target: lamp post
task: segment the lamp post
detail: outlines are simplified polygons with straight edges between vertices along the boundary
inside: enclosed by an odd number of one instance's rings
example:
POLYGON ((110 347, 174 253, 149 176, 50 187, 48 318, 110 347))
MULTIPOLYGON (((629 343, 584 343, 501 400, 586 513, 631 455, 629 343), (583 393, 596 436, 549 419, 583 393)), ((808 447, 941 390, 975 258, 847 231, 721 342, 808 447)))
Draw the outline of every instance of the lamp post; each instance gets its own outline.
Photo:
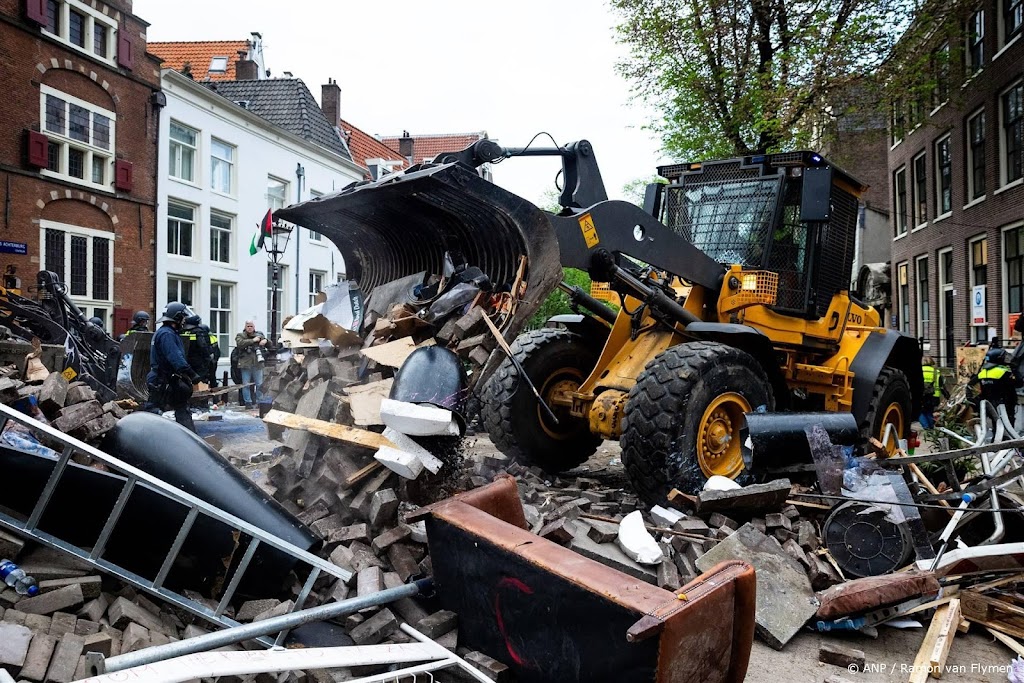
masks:
POLYGON ((280 265, 294 227, 290 224, 277 220, 273 224, 269 246, 265 241, 264 246, 270 258, 272 269, 270 319, 270 338, 271 346, 276 348, 279 336, 278 331, 278 310, 279 304, 278 296, 280 281, 280 265))

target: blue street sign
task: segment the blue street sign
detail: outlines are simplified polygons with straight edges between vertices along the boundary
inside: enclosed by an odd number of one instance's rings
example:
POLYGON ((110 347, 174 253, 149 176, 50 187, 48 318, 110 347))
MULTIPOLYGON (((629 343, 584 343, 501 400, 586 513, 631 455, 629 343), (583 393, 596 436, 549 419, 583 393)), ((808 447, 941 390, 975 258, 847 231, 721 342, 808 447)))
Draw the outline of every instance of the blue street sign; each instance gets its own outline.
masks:
POLYGON ((0 240, 0 253, 5 253, 21 255, 27 255, 27 243, 4 241, 0 240))

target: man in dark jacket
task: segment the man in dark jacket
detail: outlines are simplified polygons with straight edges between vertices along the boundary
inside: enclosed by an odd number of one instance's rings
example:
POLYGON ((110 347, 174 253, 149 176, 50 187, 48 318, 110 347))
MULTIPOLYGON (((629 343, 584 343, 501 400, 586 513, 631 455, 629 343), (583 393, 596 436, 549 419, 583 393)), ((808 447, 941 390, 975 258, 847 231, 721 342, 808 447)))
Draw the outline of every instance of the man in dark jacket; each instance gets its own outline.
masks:
POLYGON ((150 412, 159 412, 166 408, 174 410, 175 418, 178 423, 194 432, 196 431, 188 405, 192 390, 192 385, 198 380, 198 376, 189 365, 184 354, 183 343, 177 332, 190 312, 184 304, 177 302, 170 302, 167 306, 162 317, 157 321, 162 324, 153 337, 150 350, 151 360, 151 369, 147 377, 149 400, 142 408, 150 412))
POLYGON ((208 325, 200 324, 197 328, 197 334, 205 335, 209 341, 209 354, 207 380, 211 389, 218 387, 218 380, 217 376, 218 368, 218 364, 222 354, 219 344, 219 339, 217 335, 212 333, 208 325))
POLYGON ((185 354, 189 365, 202 381, 208 381, 210 356, 211 354, 208 330, 206 333, 201 332, 202 320, 199 315, 192 315, 185 319, 179 334, 184 342, 187 342, 185 354))

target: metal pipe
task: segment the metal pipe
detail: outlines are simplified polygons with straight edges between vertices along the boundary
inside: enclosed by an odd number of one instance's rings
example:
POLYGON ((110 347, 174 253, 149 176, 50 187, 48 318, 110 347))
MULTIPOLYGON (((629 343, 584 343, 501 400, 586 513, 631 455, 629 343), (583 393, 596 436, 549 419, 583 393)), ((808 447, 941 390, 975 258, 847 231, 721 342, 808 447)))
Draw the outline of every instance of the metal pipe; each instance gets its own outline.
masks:
POLYGON ((430 591, 433 585, 432 579, 428 578, 365 596, 303 610, 280 616, 215 632, 186 640, 174 642, 129 653, 106 659, 98 656, 89 661, 94 675, 114 672, 172 658, 234 644, 299 626, 307 623, 345 616, 369 607, 378 606, 430 591))
POLYGON ((582 307, 609 323, 614 324, 616 317, 616 312, 593 297, 578 286, 570 285, 564 281, 560 281, 557 287, 568 296, 571 304, 577 305, 582 307))

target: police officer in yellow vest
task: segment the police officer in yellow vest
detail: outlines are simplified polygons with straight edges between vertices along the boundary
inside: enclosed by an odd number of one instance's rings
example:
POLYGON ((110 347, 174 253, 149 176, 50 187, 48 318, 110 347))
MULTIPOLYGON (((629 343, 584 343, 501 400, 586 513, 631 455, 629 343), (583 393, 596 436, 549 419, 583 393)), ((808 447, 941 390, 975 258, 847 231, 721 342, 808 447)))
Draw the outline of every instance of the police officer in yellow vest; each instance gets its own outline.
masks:
POLYGON ((979 400, 989 400, 996 408, 1000 404, 1005 405, 1009 416, 1013 420, 1017 403, 1016 387, 1021 386, 1021 382, 1008 366, 1009 356, 1005 349, 999 348, 993 348, 988 351, 985 358, 985 362, 977 374, 970 380, 969 385, 973 386, 980 383, 981 387, 979 400))
POLYGON ((934 364, 932 356, 923 356, 922 361, 922 370, 924 386, 924 395, 922 399, 922 412, 919 420, 923 429, 933 429, 935 426, 934 413, 941 401, 941 376, 938 368, 934 364))

